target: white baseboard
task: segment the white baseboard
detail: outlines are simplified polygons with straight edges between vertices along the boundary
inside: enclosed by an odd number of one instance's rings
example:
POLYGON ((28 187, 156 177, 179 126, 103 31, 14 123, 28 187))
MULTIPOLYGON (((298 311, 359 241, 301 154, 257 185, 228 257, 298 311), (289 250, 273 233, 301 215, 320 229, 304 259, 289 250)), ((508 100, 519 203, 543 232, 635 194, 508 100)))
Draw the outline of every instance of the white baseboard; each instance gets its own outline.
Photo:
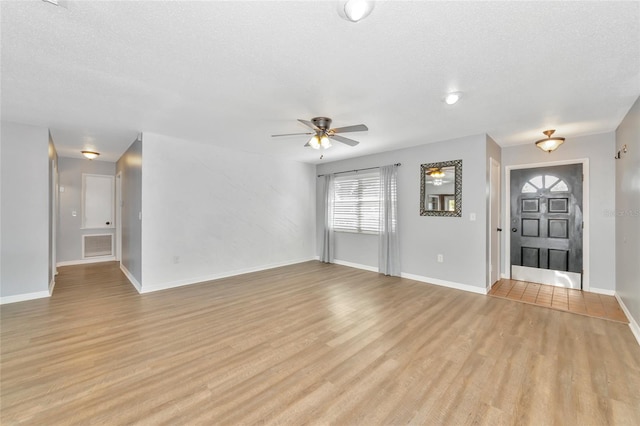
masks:
POLYGON ((56 263, 57 268, 58 267, 63 266, 70 266, 74 265, 87 264, 105 262, 114 261, 116 260, 115 256, 110 256, 106 257, 97 258, 89 259, 85 259, 69 261, 65 261, 56 263))
POLYGON ((197 284, 229 277, 271 269, 310 261, 315 259, 312 256, 307 258, 301 259, 278 263, 266 265, 223 273, 206 276, 203 276, 170 282, 154 284, 146 284, 141 287, 140 293, 148 293, 188 285, 197 284))
POLYGON ((615 292, 615 297, 623 310, 629 321, 629 326, 635 338, 640 346, 640 327, 638 323, 634 317, 633 317, 620 296, 615 292))
POLYGON ((9 296, 0 297, 0 304, 6 304, 19 302, 43 298, 50 297, 49 291, 41 291, 37 292, 9 296))
POLYGON ((505 273, 501 273, 500 276, 501 279, 510 279, 510 275, 505 273))
POLYGON ((55 280, 55 276, 54 276, 49 284, 49 291, 48 289, 49 295, 52 295, 53 291, 54 288, 56 283, 55 280))
POLYGON ((478 287, 466 284, 463 284, 444 280, 426 277, 407 273, 401 273, 401 277, 430 284, 461 290, 484 295, 488 293, 485 287, 478 287))
POLYGON ((583 290, 585 291, 593 293, 611 296, 613 296, 615 295, 615 291, 613 290, 590 287, 588 290, 583 290))
POLYGON ((374 272, 379 272, 378 268, 366 265, 344 261, 336 259, 334 259, 334 263, 340 265, 355 268, 369 271, 374 272))
POLYGON ((120 265, 120 270, 124 273, 127 278, 137 291, 138 293, 142 293, 142 287, 141 285, 130 272, 121 262, 120 265))

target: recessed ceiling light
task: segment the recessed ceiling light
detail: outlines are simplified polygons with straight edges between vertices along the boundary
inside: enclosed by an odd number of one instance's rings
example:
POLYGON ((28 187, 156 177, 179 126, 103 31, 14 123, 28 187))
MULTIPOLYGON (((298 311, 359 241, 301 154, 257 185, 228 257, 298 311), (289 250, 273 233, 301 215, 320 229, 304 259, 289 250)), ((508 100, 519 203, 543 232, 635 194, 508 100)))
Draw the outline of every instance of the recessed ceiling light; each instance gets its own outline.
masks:
POLYGON ((451 105, 457 103, 460 99, 462 95, 460 92, 453 92, 448 94, 447 94, 444 100, 446 104, 451 105))
POLYGON ((357 22, 367 17, 372 11, 374 7, 374 1, 370 0, 349 0, 344 3, 344 13, 349 21, 357 22))

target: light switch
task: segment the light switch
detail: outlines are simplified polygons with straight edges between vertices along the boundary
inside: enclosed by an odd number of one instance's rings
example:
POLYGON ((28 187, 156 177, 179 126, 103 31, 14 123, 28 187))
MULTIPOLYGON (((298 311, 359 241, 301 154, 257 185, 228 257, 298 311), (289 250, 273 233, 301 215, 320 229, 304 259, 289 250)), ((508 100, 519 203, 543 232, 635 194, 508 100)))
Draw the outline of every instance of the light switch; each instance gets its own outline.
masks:
POLYGON ((63 193, 64 191, 65 193, 65 187, 63 186, 59 186, 59 192, 63 193))
POLYGON ((75 211, 71 211, 73 212, 71 213, 73 217, 76 217, 77 216, 77 212, 74 210, 75 211))
POLYGON ((470 213, 470 221, 476 221, 476 214, 474 213, 470 213))

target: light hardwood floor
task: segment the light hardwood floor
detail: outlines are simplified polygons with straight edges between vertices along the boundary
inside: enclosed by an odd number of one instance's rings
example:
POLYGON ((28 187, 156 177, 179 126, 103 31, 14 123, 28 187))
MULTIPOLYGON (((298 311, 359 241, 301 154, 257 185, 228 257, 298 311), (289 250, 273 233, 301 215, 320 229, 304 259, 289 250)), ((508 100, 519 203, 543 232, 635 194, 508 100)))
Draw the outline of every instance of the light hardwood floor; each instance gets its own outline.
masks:
POLYGON ((1 306, 0 418, 2 425, 143 424, 195 425, 200 424, 330 424, 363 425, 427 424, 640 425, 640 350, 627 325, 333 265, 311 262, 211 282, 142 295, 138 295, 114 263, 61 267, 53 297, 1 306))

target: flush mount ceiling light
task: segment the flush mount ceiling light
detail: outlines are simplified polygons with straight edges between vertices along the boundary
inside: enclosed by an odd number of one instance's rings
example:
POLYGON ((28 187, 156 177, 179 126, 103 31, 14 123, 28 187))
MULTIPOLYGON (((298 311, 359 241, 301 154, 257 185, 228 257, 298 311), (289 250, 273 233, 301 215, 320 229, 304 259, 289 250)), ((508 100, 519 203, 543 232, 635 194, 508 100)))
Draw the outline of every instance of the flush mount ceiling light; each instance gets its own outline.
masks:
POLYGON ((91 151, 84 150, 80 152, 84 155, 83 156, 90 160, 92 160, 96 158, 101 154, 97 153, 99 152, 91 151))
POLYGON ((462 96, 462 92, 453 92, 449 93, 445 96, 444 101, 446 104, 451 105, 455 104, 460 100, 462 96))
POLYGON ((546 130, 542 133, 547 136, 547 138, 536 141, 535 145, 544 151, 549 153, 553 151, 559 147, 565 140, 565 138, 559 137, 552 137, 555 131, 556 130, 546 130))
POLYGON ((357 22, 367 17, 372 11, 374 7, 374 1, 370 0, 349 0, 343 3, 343 11, 346 19, 352 22, 357 22))

